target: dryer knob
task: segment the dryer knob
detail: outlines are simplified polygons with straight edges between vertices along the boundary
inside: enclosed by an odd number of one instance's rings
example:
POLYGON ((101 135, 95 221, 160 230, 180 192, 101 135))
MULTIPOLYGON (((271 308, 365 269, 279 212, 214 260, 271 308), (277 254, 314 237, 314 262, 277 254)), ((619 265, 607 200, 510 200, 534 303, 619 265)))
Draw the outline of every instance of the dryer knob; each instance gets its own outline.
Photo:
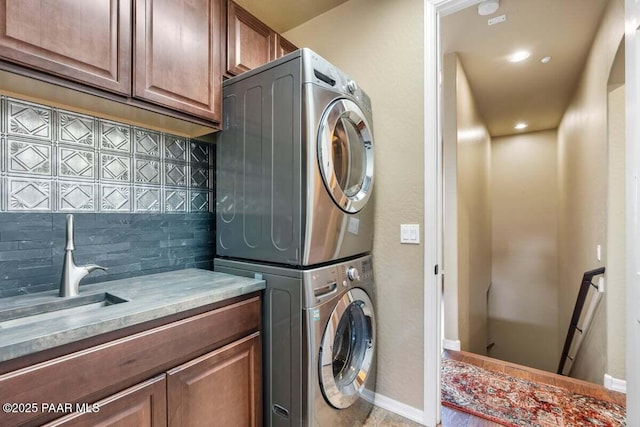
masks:
POLYGON ((353 267, 349 267, 347 271, 347 275, 350 281, 358 281, 360 280, 360 276, 358 271, 357 268, 353 267))
POLYGON ((353 94, 355 93, 357 89, 357 85, 356 84, 353 80, 349 80, 347 83, 347 88, 349 92, 349 93, 353 94))

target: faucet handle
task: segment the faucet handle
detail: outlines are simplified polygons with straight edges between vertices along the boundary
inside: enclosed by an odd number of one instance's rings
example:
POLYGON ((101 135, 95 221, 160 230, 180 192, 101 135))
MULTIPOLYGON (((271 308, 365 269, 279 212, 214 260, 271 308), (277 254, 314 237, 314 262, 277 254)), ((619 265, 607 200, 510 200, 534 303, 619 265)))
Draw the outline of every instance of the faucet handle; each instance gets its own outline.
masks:
POLYGON ((87 269, 88 273, 91 273, 92 271, 99 270, 107 271, 108 269, 107 267, 103 267, 95 264, 89 264, 84 266, 87 269))

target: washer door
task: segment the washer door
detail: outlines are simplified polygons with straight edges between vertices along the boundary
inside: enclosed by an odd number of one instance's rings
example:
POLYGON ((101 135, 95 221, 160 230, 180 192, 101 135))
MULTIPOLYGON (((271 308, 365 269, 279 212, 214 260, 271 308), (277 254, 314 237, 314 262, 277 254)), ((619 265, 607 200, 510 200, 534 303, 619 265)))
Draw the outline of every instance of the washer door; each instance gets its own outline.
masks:
POLYGON ((319 356, 319 371, 320 387, 327 401, 338 410, 351 406, 359 397, 368 379, 375 349, 375 319, 372 302, 366 293, 362 289, 354 288, 343 295, 338 302, 331 315, 323 335, 319 356))
POLYGON ((374 165, 372 132, 364 114, 355 102, 348 99, 337 99, 330 104, 325 111, 321 120, 318 133, 318 158, 322 176, 326 187, 334 202, 343 210, 348 213, 355 213, 361 210, 366 204, 372 192, 374 165))

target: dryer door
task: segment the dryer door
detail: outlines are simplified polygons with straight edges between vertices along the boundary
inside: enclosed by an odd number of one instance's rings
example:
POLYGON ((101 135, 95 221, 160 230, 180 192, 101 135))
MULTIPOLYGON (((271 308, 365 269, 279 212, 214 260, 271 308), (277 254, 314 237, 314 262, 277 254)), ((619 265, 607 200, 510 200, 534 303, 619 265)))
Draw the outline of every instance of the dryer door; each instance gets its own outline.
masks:
POLYGON ((319 356, 319 373, 320 387, 325 398, 335 408, 341 409, 349 407, 360 397, 369 376, 375 349, 375 317, 371 300, 362 289, 354 288, 343 295, 339 300, 330 317, 323 335, 319 356))
POLYGON ((355 102, 345 98, 335 100, 327 107, 320 122, 318 134, 318 157, 322 176, 326 187, 335 203, 343 210, 348 213, 356 213, 364 207, 373 189, 373 180, 374 164, 372 130, 363 112, 355 102))

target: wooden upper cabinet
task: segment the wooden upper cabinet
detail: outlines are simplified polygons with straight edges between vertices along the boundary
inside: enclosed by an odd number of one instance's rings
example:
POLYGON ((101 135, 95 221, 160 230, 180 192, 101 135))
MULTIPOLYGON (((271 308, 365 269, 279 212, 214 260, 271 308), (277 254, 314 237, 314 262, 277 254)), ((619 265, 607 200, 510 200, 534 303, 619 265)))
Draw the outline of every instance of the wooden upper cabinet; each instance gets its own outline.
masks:
POLYGON ((257 67, 266 63, 275 58, 275 41, 276 33, 271 30, 267 25, 233 2, 229 0, 227 8, 227 73, 233 75, 237 75, 257 67))
POLYGON ((294 51, 297 47, 250 13, 232 1, 227 0, 227 50, 226 73, 233 76, 248 71, 294 51))
POLYGON ((172 108, 219 123, 221 115, 221 94, 222 70, 221 45, 224 39, 221 24, 222 0, 135 0, 134 79, 134 97, 172 108))
POLYGON ((276 58, 279 58, 298 49, 295 45, 280 35, 278 35, 276 45, 276 58))
POLYGON ((0 59, 31 67, 103 89, 122 94, 130 94, 131 86, 131 0, 0 0, 0 59))
POLYGON ((262 425, 261 346, 260 334, 255 333, 167 372, 167 389, 168 427, 203 425, 214 427, 240 426, 257 427, 262 425))

